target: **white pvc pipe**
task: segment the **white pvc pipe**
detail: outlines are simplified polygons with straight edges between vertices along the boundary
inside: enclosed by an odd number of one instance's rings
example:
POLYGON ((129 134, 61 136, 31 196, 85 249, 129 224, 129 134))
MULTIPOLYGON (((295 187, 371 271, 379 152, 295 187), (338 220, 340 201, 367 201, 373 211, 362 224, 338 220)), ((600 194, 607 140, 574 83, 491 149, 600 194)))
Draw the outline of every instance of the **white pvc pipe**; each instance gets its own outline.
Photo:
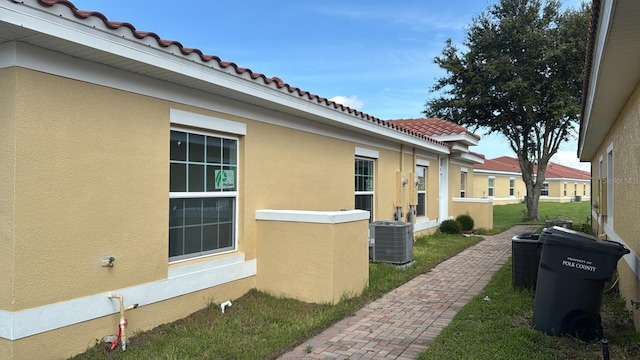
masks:
POLYGON ((225 309, 225 307, 231 307, 232 305, 231 301, 225 301, 227 302, 223 302, 220 306, 221 307, 221 311, 224 315, 225 309))

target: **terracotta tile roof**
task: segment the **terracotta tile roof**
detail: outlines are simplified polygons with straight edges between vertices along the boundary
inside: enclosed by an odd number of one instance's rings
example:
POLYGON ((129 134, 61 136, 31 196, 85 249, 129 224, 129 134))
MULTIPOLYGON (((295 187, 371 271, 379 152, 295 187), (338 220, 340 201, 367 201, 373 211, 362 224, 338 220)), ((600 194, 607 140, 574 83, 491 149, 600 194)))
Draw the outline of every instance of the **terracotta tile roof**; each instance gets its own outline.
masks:
POLYGON ((395 125, 401 128, 408 129, 427 136, 450 135, 459 134, 468 135, 480 141, 480 136, 473 133, 463 126, 459 125, 447 120, 439 118, 420 118, 416 119, 408 119, 386 120, 387 123, 395 125))
MULTIPOLYGON (((585 171, 550 162, 547 167, 545 178, 550 179, 573 179, 590 180, 591 176, 590 172, 585 171)), ((521 172, 518 160, 519 159, 507 156, 504 156, 492 159, 486 159, 483 164, 474 165, 474 169, 482 170, 508 172, 520 173, 521 172)))
POLYGON ((328 99, 290 85, 277 77, 269 77, 265 75, 240 66, 232 62, 224 61, 217 56, 204 54, 200 49, 184 47, 179 41, 162 39, 157 33, 137 30, 132 24, 125 22, 111 21, 102 13, 94 11, 79 10, 71 1, 63 0, 37 0, 40 5, 46 7, 52 7, 56 5, 63 5, 70 9, 76 18, 83 20, 94 18, 100 19, 108 29, 115 31, 124 28, 128 28, 136 39, 141 40, 154 39, 161 49, 176 46, 180 51, 181 55, 188 57, 194 54, 204 63, 215 62, 220 69, 228 69, 237 75, 244 78, 248 76, 251 80, 260 81, 267 86, 275 85, 277 89, 284 90, 291 94, 348 114, 395 130, 399 132, 420 138, 428 142, 450 148, 448 144, 434 139, 427 135, 407 129, 395 126, 386 122, 379 118, 348 107, 328 99))

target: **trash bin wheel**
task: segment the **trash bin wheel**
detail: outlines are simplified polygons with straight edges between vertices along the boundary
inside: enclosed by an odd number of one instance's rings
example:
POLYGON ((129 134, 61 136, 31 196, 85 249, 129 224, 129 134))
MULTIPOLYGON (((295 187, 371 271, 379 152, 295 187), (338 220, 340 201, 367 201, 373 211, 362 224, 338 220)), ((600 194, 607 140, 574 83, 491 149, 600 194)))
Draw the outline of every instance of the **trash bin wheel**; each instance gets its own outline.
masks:
POLYGON ((603 337, 603 329, 601 325, 601 319, 599 315, 595 316, 579 309, 568 314, 564 319, 564 324, 562 333, 572 336, 580 340, 589 342, 598 340, 603 337))

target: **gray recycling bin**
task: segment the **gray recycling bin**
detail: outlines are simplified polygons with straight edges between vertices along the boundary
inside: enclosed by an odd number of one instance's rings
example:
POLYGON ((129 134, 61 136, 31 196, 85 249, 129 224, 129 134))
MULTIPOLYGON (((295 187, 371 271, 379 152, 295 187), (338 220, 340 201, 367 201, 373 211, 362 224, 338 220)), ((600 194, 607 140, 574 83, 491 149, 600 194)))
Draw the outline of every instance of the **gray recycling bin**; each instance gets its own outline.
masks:
POLYGON ((539 264, 541 244, 539 242, 539 238, 540 234, 532 233, 526 233, 517 235, 512 238, 512 287, 521 288, 525 287, 532 288, 536 287, 537 276, 539 264))
POLYGON ((566 334, 585 340, 593 340, 602 336, 602 330, 599 313, 606 281, 612 277, 619 259, 630 251, 618 242, 601 240, 589 235, 561 227, 556 226, 544 230, 539 239, 542 245, 532 321, 534 328, 551 335, 558 336, 566 334))

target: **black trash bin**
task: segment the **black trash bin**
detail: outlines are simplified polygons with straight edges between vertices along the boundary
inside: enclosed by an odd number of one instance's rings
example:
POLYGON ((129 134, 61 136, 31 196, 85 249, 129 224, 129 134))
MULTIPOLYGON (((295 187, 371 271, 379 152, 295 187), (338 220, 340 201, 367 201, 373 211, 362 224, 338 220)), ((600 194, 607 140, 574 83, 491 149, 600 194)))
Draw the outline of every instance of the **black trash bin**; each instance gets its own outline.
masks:
POLYGON ((612 276, 619 259, 630 251, 620 243, 598 239, 592 236, 565 228, 556 226, 544 230, 539 239, 542 245, 532 321, 534 328, 553 336, 568 335, 575 336, 583 340, 593 340, 602 336, 602 331, 599 313, 605 284, 612 276))
POLYGON ((536 288, 536 283, 540 257, 540 247, 539 238, 540 234, 532 233, 526 233, 517 235, 512 238, 512 284, 514 288, 523 287, 536 288))

